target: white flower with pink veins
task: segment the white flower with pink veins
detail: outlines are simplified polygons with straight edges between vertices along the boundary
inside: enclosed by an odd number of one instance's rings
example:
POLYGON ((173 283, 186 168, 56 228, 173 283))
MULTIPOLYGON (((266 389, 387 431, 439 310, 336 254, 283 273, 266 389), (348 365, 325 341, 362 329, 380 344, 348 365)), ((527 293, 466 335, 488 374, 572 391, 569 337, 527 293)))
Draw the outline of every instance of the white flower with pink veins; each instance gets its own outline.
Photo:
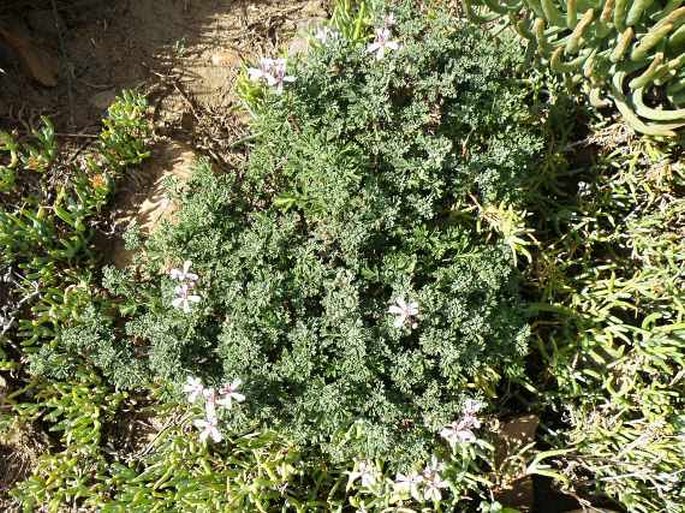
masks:
POLYGON ((368 45, 367 50, 370 53, 376 53, 376 60, 381 60, 385 57, 386 52, 390 50, 397 51, 400 47, 399 42, 391 40, 392 36, 391 30, 386 27, 382 28, 376 29, 374 42, 368 45))
POLYGON ((201 430, 199 437, 200 441, 204 443, 210 438, 216 443, 222 441, 223 437, 222 433, 218 430, 218 422, 216 418, 208 418, 204 419, 198 419, 194 421, 194 425, 201 430))
POLYGON ((366 459, 361 461, 357 461, 355 465, 355 469, 349 473, 349 484, 353 483, 359 479, 363 487, 372 487, 377 483, 378 477, 378 472, 374 464, 366 459))
POLYGON ((417 500, 421 500, 421 496, 419 488, 422 483, 423 483, 424 479, 422 475, 416 473, 404 475, 405 474, 397 473, 394 485, 395 490, 397 493, 409 495, 417 500))
POLYGON ((199 295, 191 293, 191 289, 189 285, 185 283, 176 287, 175 291, 176 297, 172 301, 172 306, 183 311, 184 313, 188 313, 192 310, 191 305, 200 302, 201 298, 199 295))
POLYGON ((172 269, 169 274, 171 278, 182 282, 185 281, 194 282, 199 279, 198 275, 189 271, 190 267, 192 266, 192 262, 190 260, 186 260, 183 265, 182 269, 172 269))
POLYGON ((202 396, 204 392, 204 386, 201 379, 195 377, 189 376, 183 389, 183 392, 188 395, 188 401, 192 403, 196 402, 198 398, 202 396))
POLYGON ((442 498, 442 494, 441 489, 447 488, 449 486, 448 482, 443 479, 440 474, 445 469, 445 465, 434 456, 432 456, 431 461, 425 468, 422 474, 424 487, 424 499, 439 502, 442 498))
POLYGON ((410 322, 409 326, 412 328, 416 328, 418 324, 416 319, 419 313, 419 306, 417 302, 413 301, 405 301, 404 297, 400 297, 395 300, 395 304, 391 305, 387 312, 396 316, 394 323, 395 328, 403 328, 408 321, 410 322))
POLYGON ((261 58, 259 68, 248 68, 248 78, 254 82, 264 82, 271 87, 275 87, 277 93, 282 94, 285 83, 290 83, 296 81, 295 77, 286 74, 286 60, 281 58, 277 59, 265 58, 261 58))
POLYGON ((440 436, 446 440, 452 447, 459 443, 469 443, 474 442, 477 438, 473 430, 481 427, 481 420, 475 415, 485 406, 482 402, 472 399, 467 399, 464 404, 463 414, 461 418, 444 427, 440 432, 440 436))
POLYGON ((208 388, 203 391, 203 395, 205 400, 205 412, 207 419, 217 419, 216 408, 217 401, 216 396, 216 392, 214 388, 208 388))
POLYGON ((270 58, 260 58, 260 64, 259 68, 248 68, 248 78, 252 81, 256 82, 260 81, 264 81, 268 82, 273 80, 273 77, 271 75, 271 70, 274 64, 274 60, 270 58))
POLYGON ((242 384, 242 380, 236 377, 230 384, 226 384, 220 387, 218 392, 220 397, 216 402, 221 406, 230 409, 234 401, 238 403, 245 401, 245 395, 237 391, 242 384))

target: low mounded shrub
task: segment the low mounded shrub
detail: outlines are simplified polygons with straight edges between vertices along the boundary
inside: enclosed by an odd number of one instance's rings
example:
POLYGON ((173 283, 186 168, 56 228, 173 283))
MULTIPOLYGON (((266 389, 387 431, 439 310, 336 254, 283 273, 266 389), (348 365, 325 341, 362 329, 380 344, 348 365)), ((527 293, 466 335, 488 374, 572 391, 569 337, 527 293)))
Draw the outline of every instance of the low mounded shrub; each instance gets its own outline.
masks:
POLYGON ((516 201, 518 180, 527 172, 542 143, 527 106, 526 87, 512 73, 520 63, 520 48, 438 11, 411 17, 409 3, 393 12, 398 23, 388 28, 400 47, 378 60, 365 44, 338 38, 316 46, 298 63, 289 62, 287 74, 296 78, 281 93, 266 88, 255 108, 254 141, 248 165, 234 174, 215 175, 206 163, 201 164, 181 195, 182 207, 174 223, 162 227, 146 245, 147 268, 127 272, 111 271, 106 282, 113 292, 119 291, 122 311, 135 311, 120 334, 147 352, 153 374, 179 384, 191 373, 210 383, 242 378, 247 399, 227 420, 236 428, 247 428, 257 422, 289 432, 296 440, 325 447, 335 457, 380 456, 395 462, 426 459, 440 429, 460 415, 465 396, 492 392, 500 376, 520 374, 529 334, 517 293, 517 272, 506 244, 484 240, 467 205, 516 201), (159 272, 179 265, 190 259, 199 278, 192 294, 201 298, 186 311, 172 306, 177 282, 159 272), (405 319, 388 311, 400 299, 417 304, 418 313, 405 319), (161 288, 140 285, 161 283, 161 288))

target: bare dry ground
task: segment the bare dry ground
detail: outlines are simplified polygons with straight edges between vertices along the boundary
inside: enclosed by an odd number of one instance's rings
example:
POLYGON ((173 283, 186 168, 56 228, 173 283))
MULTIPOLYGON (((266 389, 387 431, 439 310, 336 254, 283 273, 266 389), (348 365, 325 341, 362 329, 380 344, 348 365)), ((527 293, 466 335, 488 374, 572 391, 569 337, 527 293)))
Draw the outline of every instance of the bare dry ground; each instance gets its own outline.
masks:
POLYGON ((109 101, 123 88, 138 87, 151 94, 155 101, 156 121, 164 126, 189 129, 196 122, 194 109, 199 108, 217 114, 224 114, 233 107, 235 100, 231 93, 236 71, 242 60, 270 53, 307 25, 326 15, 324 8, 325 0, 190 0, 54 0, 57 8, 53 10, 51 1, 6 0, 0 8, 0 67, 6 71, 0 77, 0 120, 5 124, 31 120, 36 114, 49 114, 61 129, 78 132, 95 129, 109 101), (30 48, 17 50, 17 45, 30 48))

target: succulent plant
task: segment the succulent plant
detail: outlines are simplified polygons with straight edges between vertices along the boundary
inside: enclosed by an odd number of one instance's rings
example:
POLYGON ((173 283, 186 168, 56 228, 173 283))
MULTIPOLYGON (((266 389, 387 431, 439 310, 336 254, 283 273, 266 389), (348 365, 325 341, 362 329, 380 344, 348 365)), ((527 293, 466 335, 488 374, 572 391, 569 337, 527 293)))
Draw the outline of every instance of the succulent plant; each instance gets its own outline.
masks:
POLYGON ((520 35, 530 41, 531 47, 552 70, 562 74, 574 82, 583 82, 593 106, 607 105, 607 99, 611 100, 628 123, 638 132, 656 136, 674 136, 677 129, 685 125, 685 5, 681 0, 462 0, 470 16, 481 20, 506 19, 520 35), (484 10, 490 11, 487 18, 480 17, 484 10))

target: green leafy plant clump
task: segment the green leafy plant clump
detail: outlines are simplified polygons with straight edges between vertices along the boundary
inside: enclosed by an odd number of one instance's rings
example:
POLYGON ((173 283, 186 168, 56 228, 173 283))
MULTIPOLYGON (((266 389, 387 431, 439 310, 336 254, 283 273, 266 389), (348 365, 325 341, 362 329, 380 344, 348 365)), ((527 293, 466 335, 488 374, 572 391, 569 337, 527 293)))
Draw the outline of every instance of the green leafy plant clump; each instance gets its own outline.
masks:
MULTIPOLYGON (((151 137, 146 100, 139 93, 124 91, 110 106, 99 137, 75 155, 57 144, 59 137, 48 118, 41 118, 41 127, 26 134, 0 131, 0 330, 0 446, 3 456, 0 490, 0 510, 19 511, 6 493, 16 484, 13 493, 25 511, 62 511, 66 504, 89 501, 104 490, 102 480, 111 458, 105 458, 103 448, 110 435, 108 430, 128 397, 128 392, 113 389, 89 363, 93 357, 116 367, 127 348, 109 340, 100 354, 92 347, 108 324, 102 316, 88 320, 89 302, 97 300, 93 286, 100 262, 94 236, 116 185, 129 167, 138 164, 149 155, 147 147, 151 137), (30 475, 25 476, 20 464, 24 453, 31 455, 30 475)), ((117 366, 119 379, 135 375, 135 366, 117 366)))
POLYGON ((199 278, 191 289, 173 291, 178 282, 162 276, 160 290, 133 286, 124 273, 111 273, 110 289, 131 292, 125 299, 136 312, 127 321, 125 334, 148 345, 149 367, 159 376, 179 383, 194 374, 211 383, 242 378, 248 399, 229 419, 234 427, 244 428, 258 422, 283 430, 302 443, 322 446, 336 458, 383 456, 389 462, 426 461, 441 429, 461 414, 465 396, 494 394, 499 377, 520 375, 529 335, 517 291, 517 273, 509 246, 483 237, 473 214, 473 201, 486 205, 517 201, 517 188, 542 144, 526 103, 526 86, 505 72, 519 65, 520 47, 504 40, 496 44, 475 28, 439 11, 411 17, 409 4, 395 10, 391 33, 399 44, 380 58, 367 43, 338 38, 314 47, 301 63, 289 63, 288 74, 294 78, 281 92, 267 88, 253 107, 255 140, 248 166, 237 174, 216 176, 206 164, 201 165, 186 187, 177 219, 155 233, 146 246, 147 267, 136 279, 159 280, 159 270, 190 260, 199 278))
POLYGON ((543 227, 538 233, 545 250, 540 256, 538 280, 544 292, 546 314, 539 328, 542 353, 546 358, 544 402, 562 412, 569 425, 552 442, 567 451, 560 466, 577 488, 587 487, 615 498, 629 511, 643 513, 658 511, 677 513, 685 509, 685 476, 682 463, 685 452, 683 440, 685 385, 685 357, 683 225, 685 173, 678 162, 679 150, 660 148, 644 141, 631 141, 629 152, 619 150, 598 152, 598 161, 587 171, 574 204, 539 216, 543 227))
POLYGON ((0 244, 4 250, 0 254, 0 270, 9 284, 2 292, 0 343, 11 341, 16 330, 25 345, 37 345, 38 341, 54 338, 55 325, 75 314, 88 296, 86 292, 87 273, 75 273, 76 264, 85 268, 96 260, 93 249, 94 222, 109 200, 115 184, 127 167, 138 164, 149 155, 146 148, 151 135, 145 113, 147 101, 138 93, 126 91, 110 106, 104 128, 97 141, 77 164, 60 162, 52 123, 43 117, 41 129, 34 129, 29 137, 19 138, 16 133, 0 132, 0 176, 9 177, 0 188, 0 244), (29 307, 33 311, 30 319, 21 312, 29 307))

